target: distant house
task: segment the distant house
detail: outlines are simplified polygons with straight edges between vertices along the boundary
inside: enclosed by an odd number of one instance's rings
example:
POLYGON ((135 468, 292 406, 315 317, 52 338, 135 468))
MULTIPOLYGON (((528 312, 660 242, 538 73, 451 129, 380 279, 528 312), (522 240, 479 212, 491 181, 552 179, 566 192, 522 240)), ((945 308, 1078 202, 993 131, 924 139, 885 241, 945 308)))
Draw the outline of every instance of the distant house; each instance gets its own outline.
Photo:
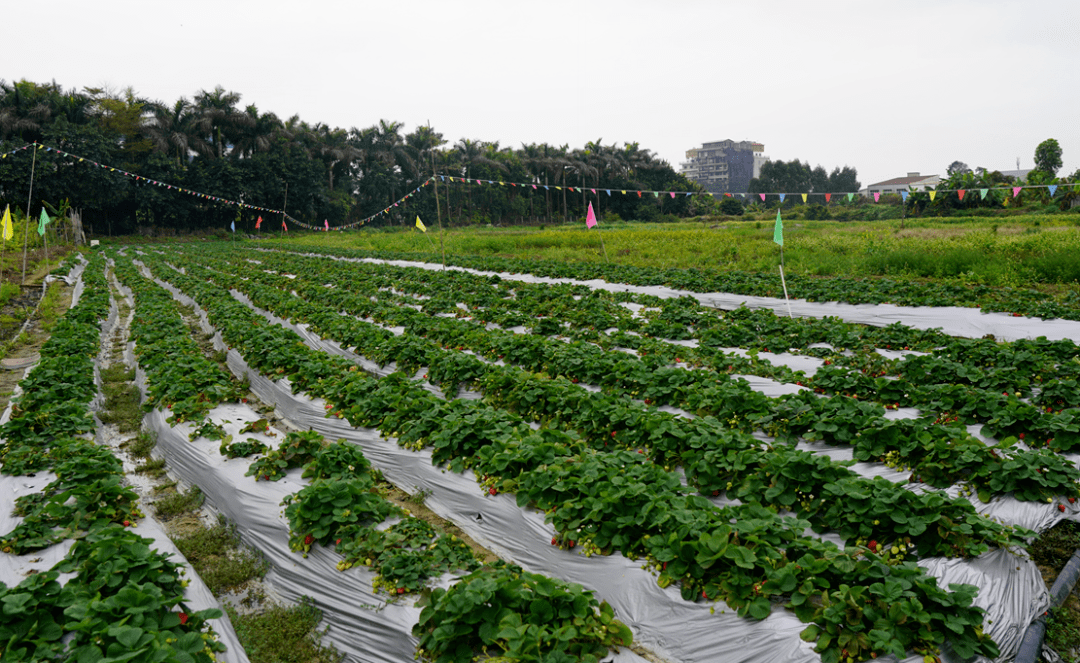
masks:
POLYGON ((922 175, 917 172, 909 172, 906 176, 894 178, 869 185, 859 193, 865 196, 871 196, 875 193, 886 194, 898 194, 903 191, 915 190, 919 191, 932 190, 941 180, 939 175, 922 175))
POLYGON ((1034 169, 1021 169, 1019 170, 1002 170, 998 171, 1001 175, 1012 178, 1017 181, 1026 180, 1028 176, 1034 169))

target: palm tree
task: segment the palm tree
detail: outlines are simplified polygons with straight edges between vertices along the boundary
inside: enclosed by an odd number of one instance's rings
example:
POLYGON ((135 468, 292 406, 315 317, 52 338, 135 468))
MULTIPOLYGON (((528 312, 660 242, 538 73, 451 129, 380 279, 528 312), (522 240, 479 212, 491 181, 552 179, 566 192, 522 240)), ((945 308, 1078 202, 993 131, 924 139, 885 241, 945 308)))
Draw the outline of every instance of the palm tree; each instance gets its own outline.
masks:
POLYGON ((194 97, 194 105, 198 112, 198 125, 208 139, 204 142, 212 148, 206 155, 221 158, 225 155, 226 146, 235 144, 240 128, 251 128, 256 121, 249 115, 236 109, 241 97, 239 93, 226 91, 219 85, 212 91, 203 90, 194 97))
POLYGON ((170 107, 161 102, 150 102, 149 107, 151 116, 144 129, 155 150, 170 156, 175 155, 177 165, 182 165, 191 152, 204 153, 209 149, 202 137, 202 133, 197 127, 198 118, 193 106, 186 98, 182 97, 170 107))
POLYGON ((250 118, 250 123, 237 128, 236 138, 230 155, 238 159, 249 158, 256 152, 262 152, 269 149, 275 138, 284 134, 284 124, 273 112, 260 114, 256 106, 252 104, 245 107, 244 114, 250 118))

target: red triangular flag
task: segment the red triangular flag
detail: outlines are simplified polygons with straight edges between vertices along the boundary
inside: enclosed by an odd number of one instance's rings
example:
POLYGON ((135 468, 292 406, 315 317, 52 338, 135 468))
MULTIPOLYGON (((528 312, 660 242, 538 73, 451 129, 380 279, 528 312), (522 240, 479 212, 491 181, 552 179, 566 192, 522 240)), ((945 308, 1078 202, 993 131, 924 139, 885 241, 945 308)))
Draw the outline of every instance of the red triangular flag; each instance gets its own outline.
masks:
POLYGON ((826 193, 825 196, 826 202, 829 202, 831 199, 831 193, 826 193))
POLYGON ((960 189, 956 192, 958 193, 959 200, 962 201, 964 197, 965 193, 965 189, 960 189))

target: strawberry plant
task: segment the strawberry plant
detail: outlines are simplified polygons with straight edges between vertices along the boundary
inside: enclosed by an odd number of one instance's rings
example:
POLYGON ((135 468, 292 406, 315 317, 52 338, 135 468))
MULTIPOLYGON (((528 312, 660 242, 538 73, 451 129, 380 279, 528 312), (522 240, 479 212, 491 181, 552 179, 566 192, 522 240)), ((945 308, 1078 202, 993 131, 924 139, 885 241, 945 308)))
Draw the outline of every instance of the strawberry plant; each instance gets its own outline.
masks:
POLYGON ((507 565, 491 565, 469 574, 448 590, 435 588, 428 598, 422 600, 423 610, 413 632, 419 639, 417 650, 420 660, 465 663, 485 654, 502 656, 517 661, 541 661, 570 660, 597 663, 613 648, 630 646, 632 639, 631 631, 615 618, 610 606, 597 600, 579 585, 561 582, 507 565))

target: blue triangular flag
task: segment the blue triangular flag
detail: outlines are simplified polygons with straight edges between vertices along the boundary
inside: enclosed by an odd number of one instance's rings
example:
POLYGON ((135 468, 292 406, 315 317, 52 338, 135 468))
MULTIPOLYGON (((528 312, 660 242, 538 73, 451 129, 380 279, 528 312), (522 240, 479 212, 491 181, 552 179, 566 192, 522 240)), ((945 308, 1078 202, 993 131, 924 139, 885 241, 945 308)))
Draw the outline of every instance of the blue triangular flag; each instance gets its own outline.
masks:
POLYGON ((786 194, 782 193, 779 194, 779 198, 780 202, 783 202, 786 194))
POLYGON ((1053 197, 1056 191, 1057 187, 1057 185, 1049 185, 1048 188, 1050 196, 1051 197, 1053 197))
POLYGON ((235 234, 235 222, 234 220, 231 224, 231 229, 235 234))
POLYGON ((607 195, 610 197, 611 195, 611 190, 606 190, 607 195))
POLYGON ((902 200, 906 203, 909 193, 908 191, 901 191, 902 200))

